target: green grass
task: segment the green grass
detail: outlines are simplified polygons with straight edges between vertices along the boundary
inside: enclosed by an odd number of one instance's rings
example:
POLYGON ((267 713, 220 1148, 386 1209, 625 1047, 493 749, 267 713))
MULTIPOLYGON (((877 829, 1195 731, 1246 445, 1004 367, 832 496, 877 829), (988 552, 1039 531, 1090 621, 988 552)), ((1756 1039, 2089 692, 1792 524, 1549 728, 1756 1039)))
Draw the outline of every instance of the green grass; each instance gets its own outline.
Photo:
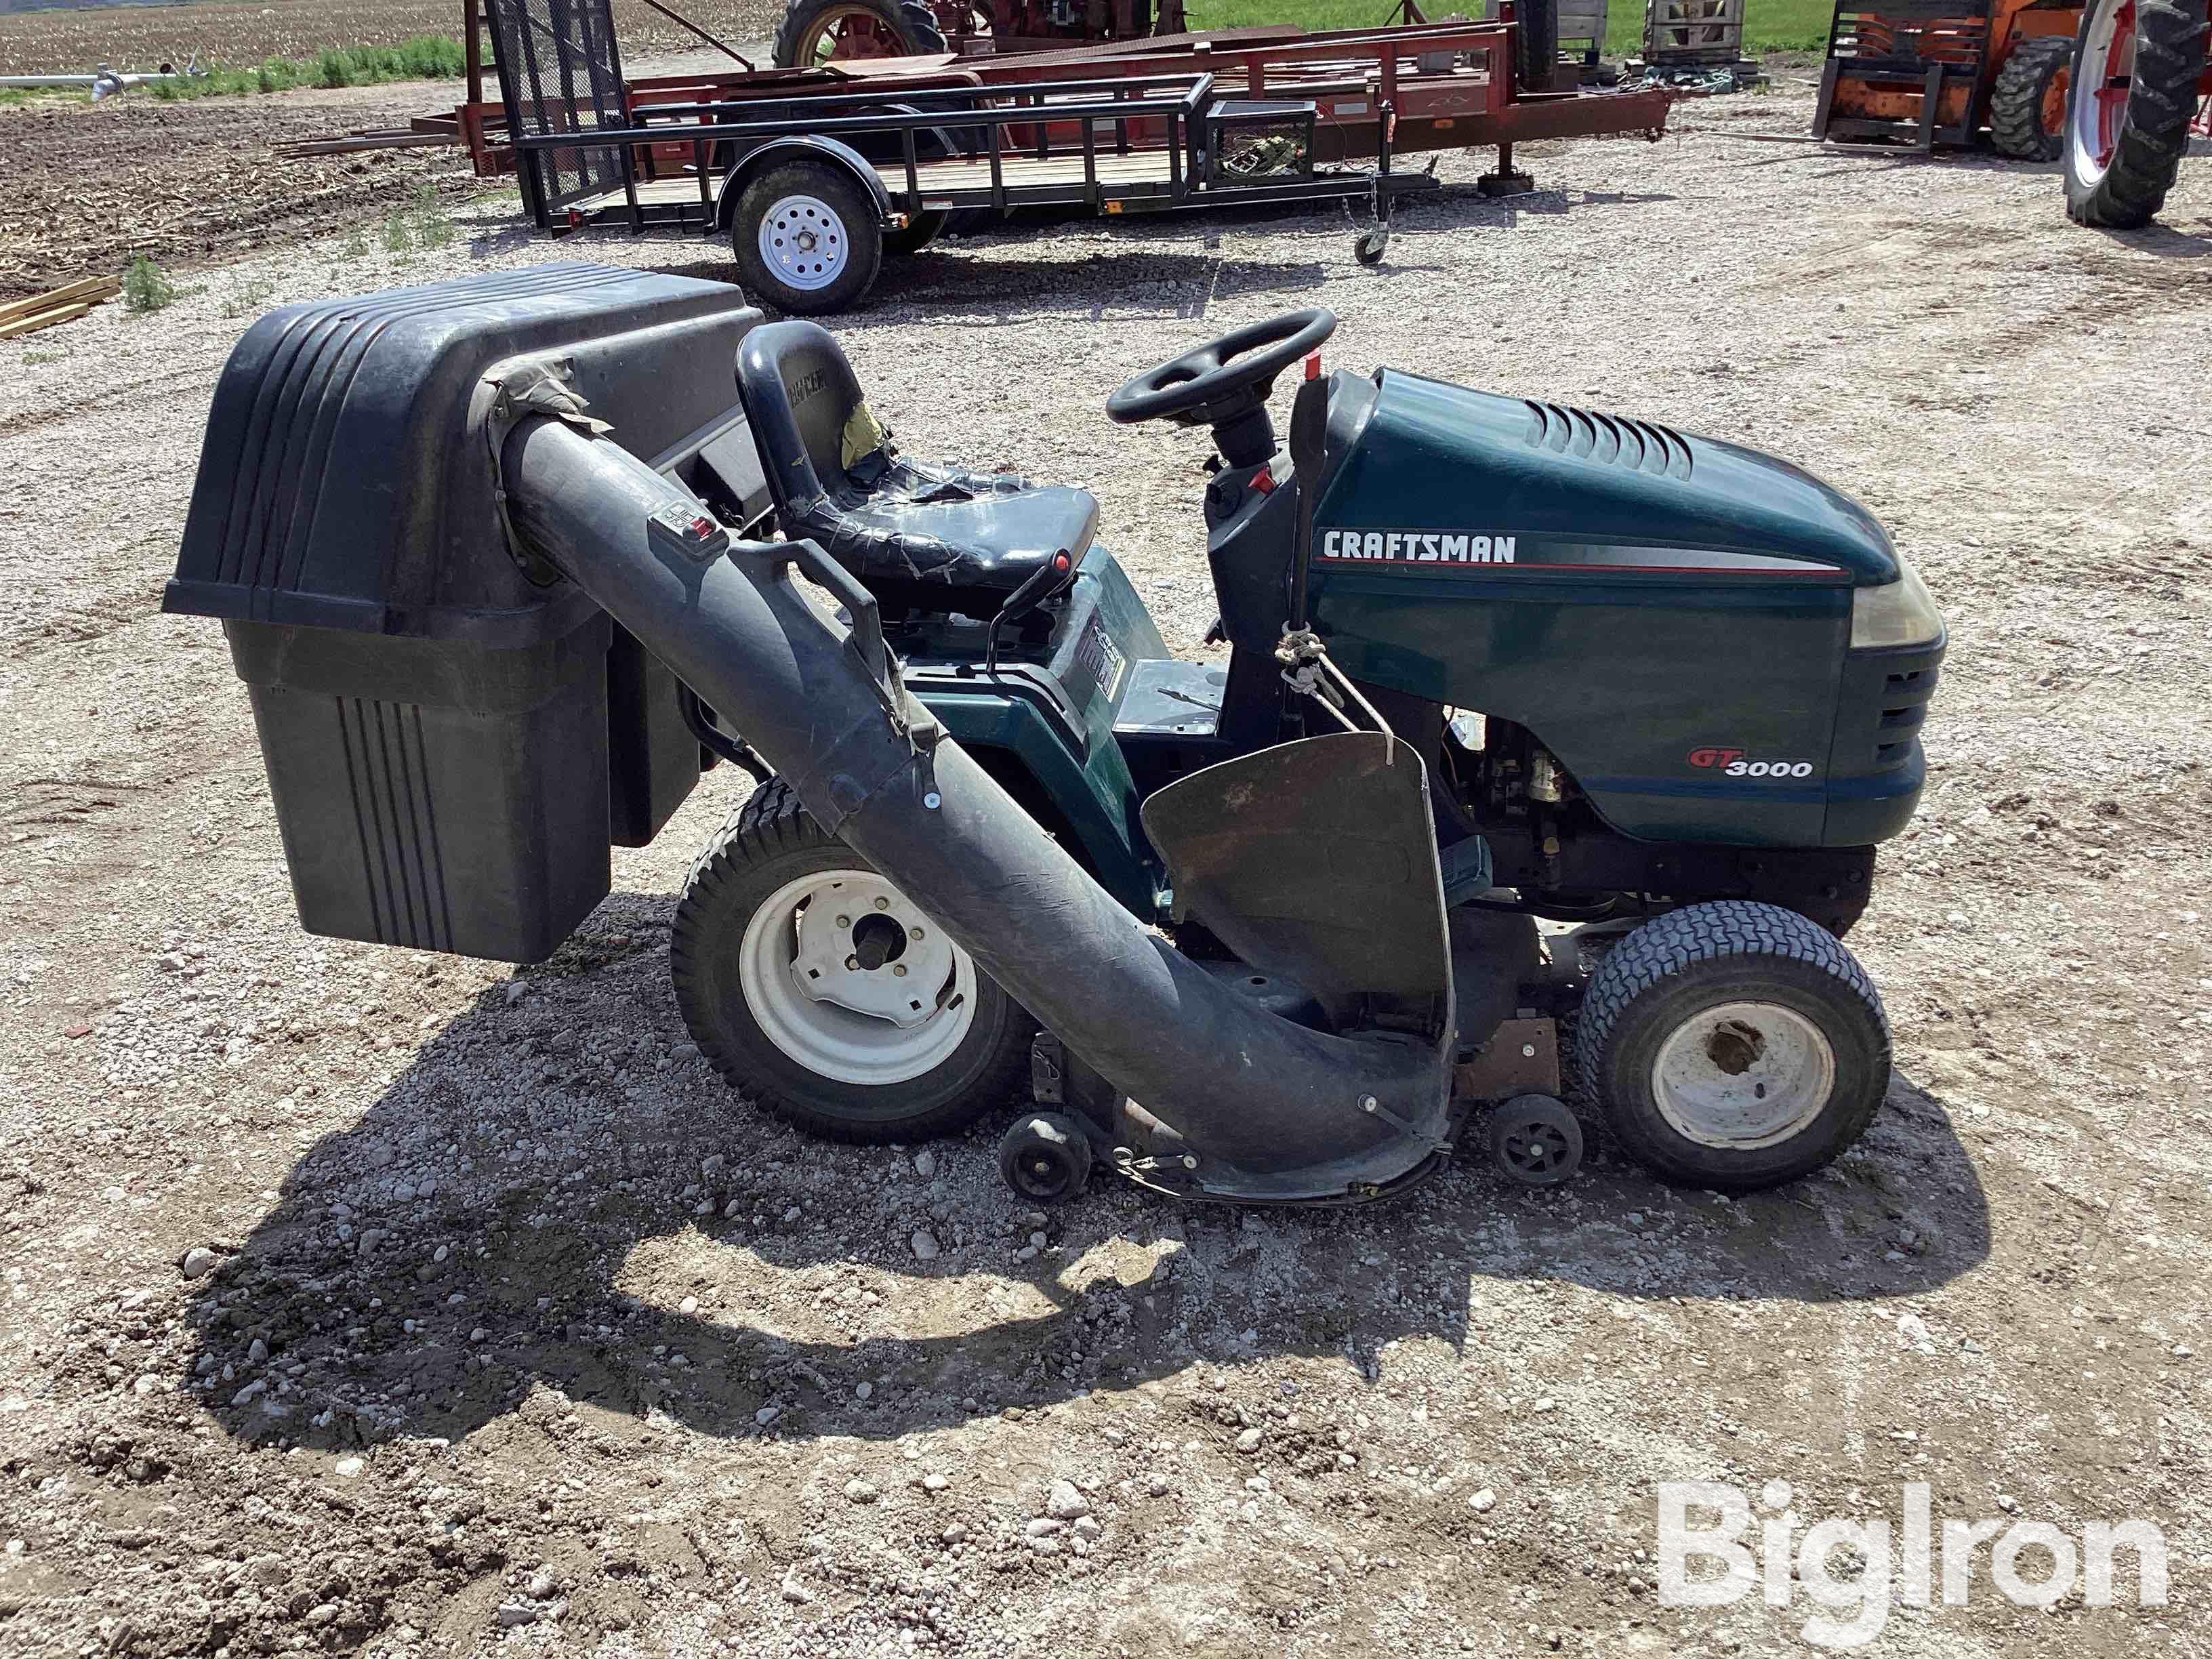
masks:
POLYGON ((92 102, 89 91, 63 88, 0 88, 0 106, 17 106, 36 100, 44 101, 56 100, 87 104, 92 102))
POLYGON ((461 41, 453 37, 424 34, 391 46, 329 48, 309 58, 265 58, 259 64, 237 68, 217 64, 206 74, 151 84, 146 90, 161 101, 174 101, 214 95, 239 95, 285 91, 304 87, 331 88, 409 80, 454 78, 464 73, 465 56, 461 41))
MULTIPOLYGON (((1309 29, 1373 28, 1390 17, 1389 0, 1188 0, 1187 12, 1194 30, 1295 22, 1309 29)), ((1824 49, 1833 9, 1831 0, 1747 0, 1745 43, 1747 52, 1818 51, 1824 49)), ((1609 0, 1606 56, 1618 59, 1641 52, 1644 16, 1642 0, 1609 0)), ((1424 12, 1437 18, 1456 8, 1439 0, 1424 12)))

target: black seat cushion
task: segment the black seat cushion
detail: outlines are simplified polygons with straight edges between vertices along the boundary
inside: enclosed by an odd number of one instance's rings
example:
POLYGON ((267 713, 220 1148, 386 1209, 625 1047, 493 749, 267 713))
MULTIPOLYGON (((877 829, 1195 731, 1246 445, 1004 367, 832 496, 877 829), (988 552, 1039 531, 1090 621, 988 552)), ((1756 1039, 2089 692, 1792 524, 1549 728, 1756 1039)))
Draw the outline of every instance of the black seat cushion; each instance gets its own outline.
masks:
POLYGON ((811 538, 872 588, 895 602, 986 616, 1060 550, 1080 560, 1096 532, 1097 503, 1089 492, 1033 483, 1013 473, 975 473, 953 465, 915 462, 902 456, 862 410, 864 397, 843 352, 828 331, 811 322, 785 321, 754 328, 740 347, 738 377, 741 401, 762 454, 785 535, 811 538), (856 441, 872 446, 847 459, 856 441))

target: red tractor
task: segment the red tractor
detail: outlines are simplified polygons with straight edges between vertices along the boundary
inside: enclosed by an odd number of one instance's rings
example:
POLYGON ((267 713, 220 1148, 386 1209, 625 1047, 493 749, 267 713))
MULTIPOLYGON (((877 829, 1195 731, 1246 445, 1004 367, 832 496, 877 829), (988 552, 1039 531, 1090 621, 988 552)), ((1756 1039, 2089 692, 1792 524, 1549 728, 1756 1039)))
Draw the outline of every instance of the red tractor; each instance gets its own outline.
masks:
POLYGON ((1186 27, 1182 0, 791 0, 774 40, 774 62, 781 67, 813 66, 835 58, 1001 52, 1125 40, 1182 33, 1186 27))
POLYGON ((2063 137, 2063 171, 2068 213, 2078 222, 2095 228, 2125 229, 2146 225, 2163 205, 2192 137, 2212 136, 2207 118, 2208 99, 2212 99, 2212 63, 2208 63, 2208 0, 2090 0, 2074 46, 2063 137))

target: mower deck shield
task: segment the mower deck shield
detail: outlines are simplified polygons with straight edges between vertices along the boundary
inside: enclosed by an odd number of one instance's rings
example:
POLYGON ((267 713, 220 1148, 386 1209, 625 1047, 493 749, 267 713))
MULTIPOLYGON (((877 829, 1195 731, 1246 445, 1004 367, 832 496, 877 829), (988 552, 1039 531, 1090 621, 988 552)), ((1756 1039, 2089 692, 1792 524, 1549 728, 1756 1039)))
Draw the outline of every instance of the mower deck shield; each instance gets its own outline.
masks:
POLYGON ((1334 1012, 1365 994, 1428 1006, 1431 1032, 1451 1002, 1451 975, 1443 900, 1425 769, 1415 750, 1387 732, 1337 732, 1285 744, 1205 769, 1155 792, 1141 808, 1144 830, 1172 872, 1177 919, 1195 918, 1259 972, 1294 981, 1334 1012))

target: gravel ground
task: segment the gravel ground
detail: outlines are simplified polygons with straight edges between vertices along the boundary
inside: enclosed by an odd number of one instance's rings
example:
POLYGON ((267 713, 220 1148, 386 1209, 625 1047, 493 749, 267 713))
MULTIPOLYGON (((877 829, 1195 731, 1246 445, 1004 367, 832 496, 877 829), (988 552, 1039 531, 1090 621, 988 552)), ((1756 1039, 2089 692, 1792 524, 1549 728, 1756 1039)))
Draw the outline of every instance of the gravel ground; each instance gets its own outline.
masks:
MULTIPOLYGON (((879 410, 911 445, 1085 484, 1172 643, 1190 649, 1211 614, 1197 533, 1202 438, 1107 426, 1100 404, 1122 375, 1248 319, 1319 300, 1344 319, 1331 356, 1644 415, 1778 449, 1866 499, 1928 574, 1954 629, 1926 802, 1853 942, 1886 993, 1899 1041, 1889 1104, 1863 1146, 1821 1177, 1742 1202, 1667 1189, 1610 1158, 1555 1194, 1512 1188, 1472 1163, 1395 1207, 1323 1216, 1179 1208, 1109 1184, 1047 1219, 1021 1212, 993 1171, 990 1133, 904 1152, 811 1145, 750 1111, 688 1047, 665 982, 672 890, 738 786, 714 774, 653 848, 617 855, 617 891, 552 962, 523 971, 310 939, 297 932, 247 708, 213 624, 159 616, 212 383, 252 306, 546 258, 492 201, 447 250, 346 260, 335 237, 240 260, 155 319, 116 311, 0 350, 0 538, 12 556, 0 603, 0 1095, 7 1317, 0 1328, 0 1642, 11 1655, 277 1651, 1022 1655, 1799 1652, 1809 1602, 1665 1607, 1651 1589, 1659 1482, 1790 1483, 1788 1522, 1899 1516, 1901 1483, 1927 1481, 1937 1516, 2154 1521, 2167 1540, 2171 1605, 2138 1609, 2124 1553, 2118 1607, 2020 1607, 1991 1593, 1984 1551, 1965 1606, 1896 1608, 1874 1650, 1950 1656, 2208 1653, 2208 1054, 2212 505, 2201 486, 2212 275, 2212 167, 2191 161, 2164 228, 2102 237, 2069 226, 2049 169, 1855 158, 1724 136, 1803 128, 1809 100, 1795 92, 1687 107, 1672 140, 1532 149, 1542 194, 1496 204, 1462 190, 1408 211, 1383 269, 1359 270, 1341 217, 1187 220, 961 242, 909 261, 841 331, 879 410)), ((605 239, 560 251, 726 277, 714 246, 605 239)))

